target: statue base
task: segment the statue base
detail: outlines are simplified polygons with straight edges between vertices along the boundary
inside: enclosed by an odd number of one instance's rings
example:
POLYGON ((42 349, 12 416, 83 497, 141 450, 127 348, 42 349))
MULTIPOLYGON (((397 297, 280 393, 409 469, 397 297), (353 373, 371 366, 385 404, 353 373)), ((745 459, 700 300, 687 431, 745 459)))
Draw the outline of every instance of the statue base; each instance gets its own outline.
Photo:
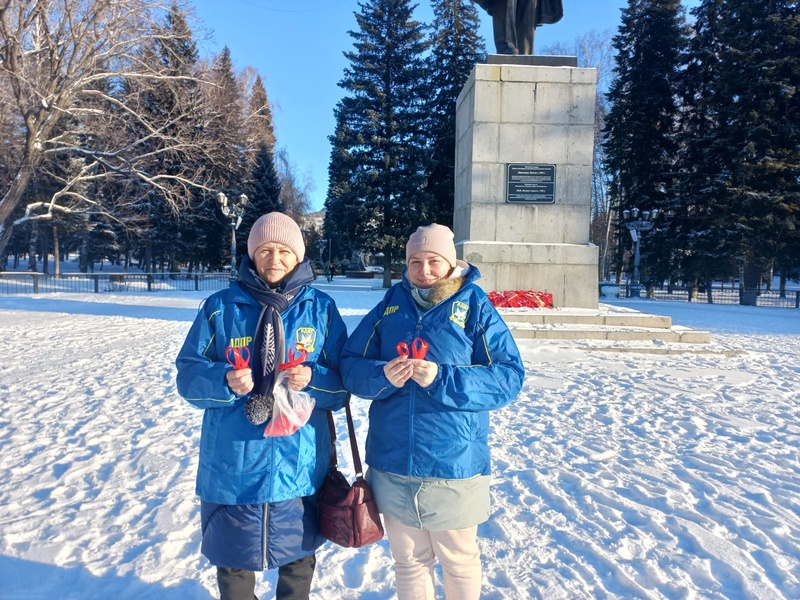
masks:
POLYGON ((496 54, 488 54, 485 65, 512 65, 535 66, 558 67, 577 67, 577 56, 545 55, 518 55, 496 54))
MULTIPOLYGON (((592 69, 504 63, 476 65, 457 100, 456 115, 457 127, 454 218, 454 232, 458 257, 476 265, 484 276, 477 283, 486 291, 531 290, 551 293, 556 307, 598 308, 598 248, 590 242, 591 189, 594 133, 596 71, 592 69), (546 186, 536 183, 546 178, 546 186)), ((558 57, 495 55, 505 60, 534 61, 558 57)))

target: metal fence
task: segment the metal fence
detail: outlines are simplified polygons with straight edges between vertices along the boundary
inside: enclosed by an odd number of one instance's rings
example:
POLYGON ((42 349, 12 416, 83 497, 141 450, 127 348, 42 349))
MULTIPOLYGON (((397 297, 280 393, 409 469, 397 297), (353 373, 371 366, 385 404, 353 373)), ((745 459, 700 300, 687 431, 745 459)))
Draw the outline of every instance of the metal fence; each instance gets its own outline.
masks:
MULTIPOLYGON (((685 287, 648 287, 642 286, 640 289, 641 297, 664 301, 672 301, 706 303, 726 305, 740 305, 745 295, 755 296, 756 306, 769 307, 800 308, 800 290, 787 290, 783 296, 779 292, 733 287, 726 288, 715 286, 693 290, 685 287)), ((630 286, 625 284, 617 285, 603 283, 600 287, 600 296, 615 296, 625 298, 630 297, 630 286)))
POLYGON ((35 294, 53 292, 93 293, 116 292, 197 291, 214 291, 226 288, 230 283, 229 273, 207 273, 197 274, 175 273, 140 273, 78 274, 70 273, 57 276, 31 272, 0 272, 0 294, 35 294))
MULTIPOLYGON (((226 288, 230 281, 230 274, 221 272, 193 274, 179 273, 123 273, 93 274, 73 273, 56 276, 33 272, 0 272, 0 295, 19 294, 35 294, 53 292, 94 293, 119 292, 194 291, 214 291, 226 288)), ((756 297, 756 306, 771 307, 800 308, 800 290, 787 290, 783 297, 779 292, 738 288, 711 287, 710 300, 707 288, 698 289, 690 295, 690 289, 681 287, 644 287, 640 288, 642 297, 665 301, 675 301, 738 305, 748 291, 756 297)), ((599 285, 600 297, 630 297, 630 286, 626 284, 617 285, 604 282, 599 285)))

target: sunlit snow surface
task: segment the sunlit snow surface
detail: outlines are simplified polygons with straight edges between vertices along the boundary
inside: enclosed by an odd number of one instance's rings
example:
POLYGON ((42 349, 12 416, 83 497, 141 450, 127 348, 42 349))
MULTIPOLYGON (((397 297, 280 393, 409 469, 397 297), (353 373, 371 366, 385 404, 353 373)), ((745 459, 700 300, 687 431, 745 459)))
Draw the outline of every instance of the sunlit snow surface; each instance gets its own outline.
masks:
MULTIPOLYGON (((800 310, 616 300, 603 308, 669 315, 675 324, 712 332, 712 343, 704 353, 659 354, 596 352, 580 341, 519 342, 528 375, 518 401, 492 415, 493 517, 479 528, 484 571, 482 599, 705 598, 800 599, 800 310)), ((0 296, 0 600, 79 599, 216 599, 215 572, 200 555, 199 507, 193 490, 202 413, 182 400, 175 391, 175 356, 206 292, 0 296)), ((312 598, 382 600, 394 597, 394 575, 387 540, 362 550, 345 550, 327 543, 319 552, 312 598)), ((317 284, 334 297, 350 330, 382 296, 376 281, 338 279, 317 284)), ((353 409, 362 453, 367 429, 367 402, 354 398, 353 409)), ((259 577, 258 595, 274 598, 275 572, 259 577)), ((351 473, 349 448, 340 444, 340 460, 351 473)))

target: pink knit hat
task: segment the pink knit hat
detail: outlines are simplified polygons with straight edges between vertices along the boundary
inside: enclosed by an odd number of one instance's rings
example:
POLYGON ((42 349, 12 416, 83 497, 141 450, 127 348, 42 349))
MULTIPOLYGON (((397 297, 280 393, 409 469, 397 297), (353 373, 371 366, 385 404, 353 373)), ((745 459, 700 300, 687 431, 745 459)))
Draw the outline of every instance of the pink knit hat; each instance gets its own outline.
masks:
POLYGON ((258 247, 265 243, 274 242, 282 244, 290 248, 297 257, 298 262, 303 262, 305 254, 305 246, 302 233, 299 227, 290 216, 277 212, 272 212, 262 216, 253 224, 248 237, 247 248, 250 258, 254 260, 254 254, 258 247))
POLYGON ((453 232, 447 227, 436 223, 426 226, 421 226, 410 236, 406 246, 406 262, 411 258, 411 256, 419 252, 431 252, 440 255, 449 263, 451 267, 455 267, 457 259, 453 232))

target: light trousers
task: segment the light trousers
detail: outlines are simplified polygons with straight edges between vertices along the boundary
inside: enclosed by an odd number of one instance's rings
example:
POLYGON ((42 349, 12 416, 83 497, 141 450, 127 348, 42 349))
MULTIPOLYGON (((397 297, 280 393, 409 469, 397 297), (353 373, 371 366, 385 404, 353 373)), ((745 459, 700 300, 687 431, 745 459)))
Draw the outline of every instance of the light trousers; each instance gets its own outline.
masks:
POLYGON ((406 526, 400 521, 384 514, 384 524, 395 563, 397 594, 399 600, 434 600, 434 562, 437 557, 442 566, 446 600, 479 600, 482 576, 480 555, 477 540, 477 525, 464 529, 440 531, 428 531, 406 526))

